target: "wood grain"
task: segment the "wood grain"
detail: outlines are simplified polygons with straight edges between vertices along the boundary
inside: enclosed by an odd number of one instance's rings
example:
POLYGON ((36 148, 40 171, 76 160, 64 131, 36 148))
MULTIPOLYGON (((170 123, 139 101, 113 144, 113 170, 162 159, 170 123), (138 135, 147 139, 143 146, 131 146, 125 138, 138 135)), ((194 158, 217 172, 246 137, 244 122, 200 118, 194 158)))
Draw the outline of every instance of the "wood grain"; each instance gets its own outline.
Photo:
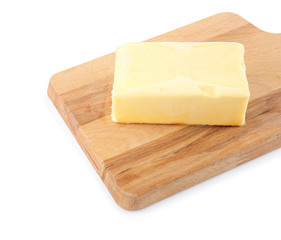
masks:
POLYGON ((149 41, 233 41, 243 43, 246 50, 245 60, 251 96, 246 118, 246 125, 242 127, 221 127, 177 125, 125 124, 118 124, 111 121, 111 92, 113 80, 115 54, 113 53, 56 74, 50 80, 48 94, 52 101, 118 204, 125 209, 132 210, 140 209, 180 191, 246 162, 281 146, 281 34, 272 34, 260 30, 239 16, 233 13, 221 13, 148 40, 149 41))

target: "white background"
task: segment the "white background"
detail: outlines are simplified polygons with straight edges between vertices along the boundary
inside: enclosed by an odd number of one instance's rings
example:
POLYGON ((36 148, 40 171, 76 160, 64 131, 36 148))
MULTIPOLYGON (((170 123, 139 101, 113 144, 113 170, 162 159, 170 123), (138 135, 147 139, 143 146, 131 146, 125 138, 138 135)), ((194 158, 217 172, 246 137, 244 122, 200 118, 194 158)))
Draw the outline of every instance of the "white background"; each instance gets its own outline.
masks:
POLYGON ((127 42, 141 41, 220 12, 231 11, 239 14, 263 30, 274 32, 281 32, 281 18, 279 1, 237 1, 202 1, 198 0, 188 1, 120 1, 58 1, 0 1, 0 121, 1 125, 0 140, 0 239, 139 239, 281 239, 281 148, 235 169, 214 178, 159 202, 140 211, 130 212, 122 209, 116 204, 47 96, 48 81, 52 74, 111 52, 118 46, 127 42))

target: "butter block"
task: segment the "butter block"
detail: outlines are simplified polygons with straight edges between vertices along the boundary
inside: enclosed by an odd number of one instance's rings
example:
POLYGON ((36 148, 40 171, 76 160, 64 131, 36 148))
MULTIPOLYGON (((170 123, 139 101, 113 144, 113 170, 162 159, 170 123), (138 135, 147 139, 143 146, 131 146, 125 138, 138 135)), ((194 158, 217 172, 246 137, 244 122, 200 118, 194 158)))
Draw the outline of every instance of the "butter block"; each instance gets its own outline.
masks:
POLYGON ((206 42, 202 43, 182 42, 154 42, 150 43, 130 43, 117 48, 116 55, 114 81, 112 93, 112 120, 116 122, 125 123, 189 124, 212 125, 244 125, 246 111, 250 94, 247 81, 244 60, 244 47, 241 43, 225 42, 206 42))

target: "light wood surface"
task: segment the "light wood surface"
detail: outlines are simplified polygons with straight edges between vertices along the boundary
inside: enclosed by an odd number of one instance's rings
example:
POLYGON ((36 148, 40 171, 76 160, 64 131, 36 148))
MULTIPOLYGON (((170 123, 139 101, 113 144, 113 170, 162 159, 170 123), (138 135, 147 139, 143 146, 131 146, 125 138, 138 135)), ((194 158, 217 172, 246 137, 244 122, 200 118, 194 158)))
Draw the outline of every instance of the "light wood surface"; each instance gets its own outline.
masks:
POLYGON ((115 53, 113 53, 56 74, 51 78, 48 90, 48 95, 52 101, 118 204, 125 209, 132 210, 140 209, 169 196, 255 158, 281 146, 281 34, 274 34, 265 32, 257 28, 241 17, 232 13, 221 13, 153 38, 147 41, 231 41, 243 43, 246 51, 245 59, 251 96, 246 117, 246 125, 242 127, 218 127, 174 125, 118 124, 111 121, 111 92, 113 80, 115 53))

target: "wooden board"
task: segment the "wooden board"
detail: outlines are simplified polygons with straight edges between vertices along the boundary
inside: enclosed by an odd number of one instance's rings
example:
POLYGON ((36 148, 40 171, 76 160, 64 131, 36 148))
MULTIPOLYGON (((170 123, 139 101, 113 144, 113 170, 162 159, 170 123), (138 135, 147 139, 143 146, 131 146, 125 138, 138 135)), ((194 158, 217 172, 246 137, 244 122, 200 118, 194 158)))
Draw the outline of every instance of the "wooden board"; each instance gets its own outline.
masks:
POLYGON ((243 127, 211 127, 203 126, 169 125, 118 124, 111 121, 111 92, 113 80, 115 53, 110 54, 56 74, 51 78, 48 90, 48 95, 52 101, 118 204, 125 209, 132 210, 140 209, 169 196, 255 158, 281 146, 281 34, 272 34, 260 30, 236 14, 230 13, 221 13, 153 38, 147 41, 231 41, 244 43, 246 51, 245 59, 251 96, 246 118, 247 125, 243 127))

